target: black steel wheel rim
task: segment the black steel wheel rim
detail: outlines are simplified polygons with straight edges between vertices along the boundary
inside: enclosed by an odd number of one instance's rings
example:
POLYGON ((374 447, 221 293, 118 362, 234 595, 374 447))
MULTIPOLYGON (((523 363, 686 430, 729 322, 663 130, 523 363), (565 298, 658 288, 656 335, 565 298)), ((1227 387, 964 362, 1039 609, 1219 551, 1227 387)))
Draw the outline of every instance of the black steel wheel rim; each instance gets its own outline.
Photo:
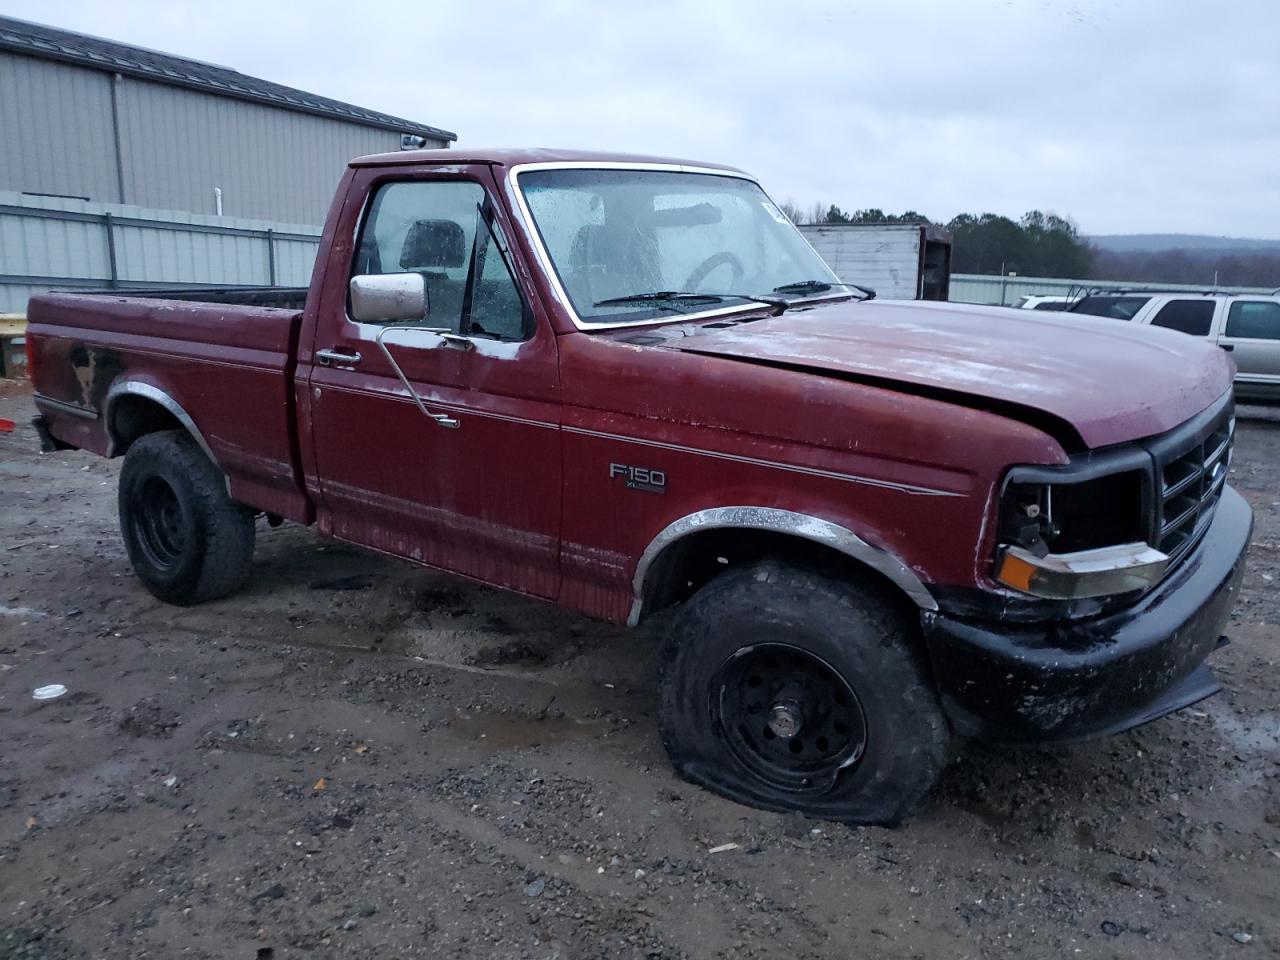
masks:
POLYGON ((181 504, 172 486, 163 477, 153 476, 147 478, 140 486, 135 506, 133 524, 138 544, 150 564, 161 569, 171 569, 179 563, 188 542, 187 524, 181 504))
POLYGON ((742 648, 720 665, 712 685, 713 725, 727 748, 751 773, 773 787, 791 792, 819 794, 829 791, 842 771, 854 768, 866 749, 866 724, 861 705, 853 689, 826 660, 791 644, 766 643, 742 648))

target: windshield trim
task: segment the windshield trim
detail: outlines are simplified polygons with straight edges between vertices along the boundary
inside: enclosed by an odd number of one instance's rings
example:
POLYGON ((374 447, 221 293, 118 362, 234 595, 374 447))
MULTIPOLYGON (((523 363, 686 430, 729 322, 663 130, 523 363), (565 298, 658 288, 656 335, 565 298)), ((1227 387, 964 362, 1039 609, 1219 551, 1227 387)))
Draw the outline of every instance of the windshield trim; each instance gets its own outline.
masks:
MULTIPOLYGON (((586 332, 625 328, 640 328, 657 325, 698 320, 761 309, 763 304, 750 301, 686 313, 661 316, 646 320, 610 322, 583 322, 562 283, 526 201, 523 190, 519 184, 519 176, 525 172, 574 169, 659 171, 730 177, 754 183, 768 199, 767 194, 756 178, 742 171, 725 168, 672 163, 628 161, 547 161, 518 164, 511 167, 507 179, 526 233, 530 238, 537 258, 561 305, 577 329, 586 332)), ((852 298, 852 293, 828 294, 818 297, 798 297, 793 304, 852 298)), ((796 228, 797 235, 813 249, 804 235, 796 228)), ((819 262, 826 262, 813 250, 819 262)), ((841 283, 831 271, 836 284, 841 283)))

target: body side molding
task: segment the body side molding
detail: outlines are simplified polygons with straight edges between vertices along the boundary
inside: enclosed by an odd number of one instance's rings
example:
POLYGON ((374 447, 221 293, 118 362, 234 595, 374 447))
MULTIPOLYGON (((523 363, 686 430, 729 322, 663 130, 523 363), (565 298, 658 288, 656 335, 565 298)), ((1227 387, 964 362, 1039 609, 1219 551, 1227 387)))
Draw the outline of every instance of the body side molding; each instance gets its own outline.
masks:
POLYGON ((99 411, 93 408, 84 406, 69 401, 54 399, 35 391, 33 398, 37 405, 43 404, 60 412, 83 419, 95 420, 99 418, 99 411))

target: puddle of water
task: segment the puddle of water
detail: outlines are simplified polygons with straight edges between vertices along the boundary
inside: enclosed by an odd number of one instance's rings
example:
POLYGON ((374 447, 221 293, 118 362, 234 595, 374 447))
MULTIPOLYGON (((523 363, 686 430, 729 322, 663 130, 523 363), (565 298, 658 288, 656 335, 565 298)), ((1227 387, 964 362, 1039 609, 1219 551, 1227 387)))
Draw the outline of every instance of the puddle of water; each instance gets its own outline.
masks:
POLYGON ((39 618, 43 618, 49 615, 42 611, 27 607, 10 607, 0 603, 0 616, 39 618))
POLYGON ((460 739, 498 749, 529 747, 595 737, 607 729, 609 721, 601 719, 587 720, 550 717, 538 718, 521 714, 461 714, 449 724, 448 729, 460 739))
POLYGON ((1216 728, 1239 753, 1271 753, 1280 751, 1280 712, 1267 712, 1248 718, 1242 717, 1227 707, 1213 704, 1208 711, 1216 728))

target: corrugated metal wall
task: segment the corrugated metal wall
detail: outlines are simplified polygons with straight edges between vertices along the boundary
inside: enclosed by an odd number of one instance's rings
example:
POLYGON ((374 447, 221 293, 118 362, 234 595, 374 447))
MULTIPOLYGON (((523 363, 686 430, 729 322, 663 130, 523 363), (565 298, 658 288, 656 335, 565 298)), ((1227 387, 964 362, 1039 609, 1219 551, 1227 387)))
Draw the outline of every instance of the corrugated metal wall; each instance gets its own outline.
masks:
MULTIPOLYGON (((983 275, 952 274, 950 301, 998 305, 1013 305, 1023 296, 1057 296, 1080 295, 1086 287, 1114 288, 1158 286, 1162 290, 1183 290, 1200 293, 1212 287, 1207 285, 1155 284, 1132 281, 1110 281, 1025 277, 1006 277, 983 275)), ((1246 293, 1271 293, 1268 288, 1229 288, 1246 293)))
POLYGON ((224 215, 294 222, 323 223, 336 185, 348 161, 354 156, 400 149, 399 133, 138 80, 125 77, 120 84, 119 106, 127 201, 149 207, 215 214, 215 187, 222 188, 224 215))
POLYGON ((285 286, 306 286, 309 282, 321 227, 158 210, 135 206, 33 197, 0 190, 0 312, 24 313, 29 295, 51 289, 102 288, 111 285, 113 248, 116 280, 119 285, 265 285, 270 283, 274 257, 275 284, 285 286), (110 228, 104 215, 111 214, 110 228))
POLYGON ((5 52, 0 54, 0 189, 85 196, 95 201, 129 203, 156 209, 215 214, 214 187, 223 189, 223 215, 287 222, 323 223, 337 181, 353 156, 399 149, 400 133, 141 80, 5 52), (115 85, 122 171, 117 171, 111 93, 115 85))
POLYGON ((111 74, 0 51, 0 189, 84 196, 107 202, 120 201, 112 126, 111 74))
POLYGON ((832 226, 813 224, 798 228, 840 280, 861 284, 875 289, 879 297, 887 299, 915 299, 919 294, 919 260, 920 228, 908 225, 876 225, 832 226))

